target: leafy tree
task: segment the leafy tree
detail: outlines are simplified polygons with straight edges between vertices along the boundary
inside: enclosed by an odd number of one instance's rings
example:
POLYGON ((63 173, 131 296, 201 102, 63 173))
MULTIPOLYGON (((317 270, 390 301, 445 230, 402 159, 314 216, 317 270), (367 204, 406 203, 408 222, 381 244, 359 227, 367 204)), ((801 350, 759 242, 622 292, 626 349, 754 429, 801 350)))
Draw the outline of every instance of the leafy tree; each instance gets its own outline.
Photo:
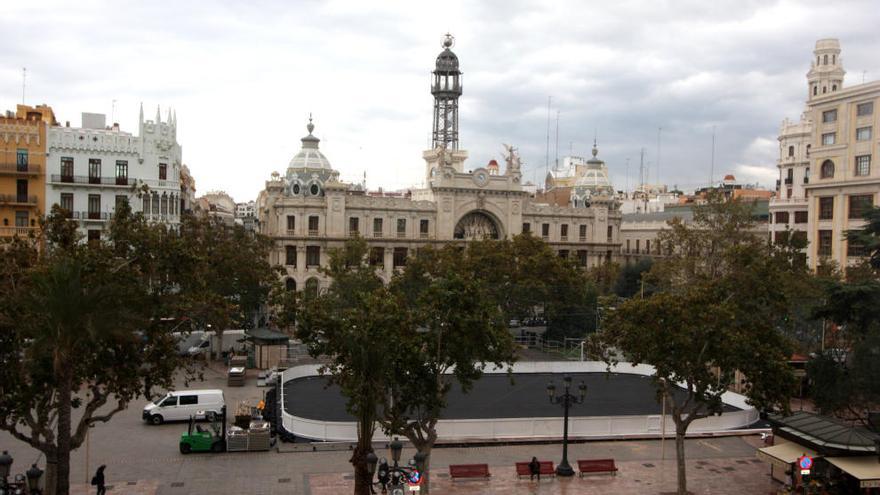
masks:
POLYGON ((401 347, 388 357, 394 361, 387 379, 392 388, 384 406, 382 425, 388 433, 401 433, 409 439, 425 459, 421 467, 424 478, 422 491, 427 493, 430 488, 429 472, 431 451, 437 439, 436 425, 446 404, 447 394, 455 381, 466 393, 475 381, 481 377, 486 366, 492 365, 498 368, 511 364, 514 358, 514 345, 504 317, 485 280, 478 278, 470 266, 471 248, 463 252, 451 245, 441 249, 425 248, 408 260, 407 269, 396 276, 391 284, 391 290, 409 313, 409 320, 413 326, 400 335, 401 347))
POLYGON ((635 263, 626 265, 622 268, 613 288, 613 293, 620 297, 628 298, 640 293, 642 289, 642 275, 651 269, 653 262, 651 258, 643 258, 635 263))
POLYGON ((110 419, 145 391, 145 383, 171 388, 176 364, 174 340, 151 314, 151 296, 148 282, 138 267, 142 259, 112 243, 94 242, 79 243, 75 224, 67 220, 61 210, 55 206, 44 225, 45 238, 50 242, 43 251, 17 243, 0 250, 4 277, 0 284, 0 361, 4 364, 0 369, 0 428, 46 455, 48 493, 68 494, 70 452, 81 445, 90 426, 110 419), (75 420, 73 410, 79 411, 75 420))
POLYGON ((792 269, 792 260, 783 252, 777 251, 752 233, 750 208, 733 201, 724 203, 716 198, 696 210, 692 224, 673 220, 670 230, 661 235, 661 241, 673 254, 655 263, 648 275, 661 290, 643 299, 631 299, 618 304, 615 311, 609 313, 602 330, 591 340, 591 348, 609 362, 615 362, 613 350, 621 350, 632 363, 646 363, 656 367, 653 381, 660 399, 670 404, 676 431, 676 450, 678 466, 678 494, 686 494, 684 439, 688 428, 693 421, 723 412, 722 394, 733 384, 737 370, 744 375, 744 393, 757 408, 788 410, 788 398, 794 386, 794 376, 786 364, 792 347, 779 327, 791 307, 779 280, 792 269), (685 394, 673 394, 674 388, 682 388, 685 394))
POLYGON ((370 493, 371 481, 366 459, 372 448, 372 441, 380 413, 379 409, 388 394, 387 383, 392 356, 405 348, 399 338, 413 328, 407 312, 377 276, 374 269, 366 265, 367 245, 362 239, 348 240, 344 248, 330 251, 330 264, 321 271, 332 278, 332 283, 326 291, 303 301, 299 313, 298 335, 309 347, 310 354, 315 357, 324 356, 330 362, 320 368, 321 373, 328 376, 331 383, 338 385, 347 399, 346 406, 349 413, 357 419, 358 441, 350 459, 355 471, 355 494, 366 495, 370 493))

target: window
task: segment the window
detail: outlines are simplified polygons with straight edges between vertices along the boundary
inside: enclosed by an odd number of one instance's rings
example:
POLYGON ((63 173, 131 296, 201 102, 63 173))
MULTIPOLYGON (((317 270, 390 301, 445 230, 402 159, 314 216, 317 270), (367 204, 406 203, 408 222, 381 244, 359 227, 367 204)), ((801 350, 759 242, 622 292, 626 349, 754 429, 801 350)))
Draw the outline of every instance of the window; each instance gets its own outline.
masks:
POLYGON ((383 218, 374 218, 373 223, 373 233, 374 237, 382 237, 383 233, 383 218))
POLYGON ((295 230, 296 222, 296 216, 294 215, 287 215, 287 226, 288 234, 292 234, 295 230))
POLYGON ((828 65, 828 56, 827 54, 823 56, 823 65, 828 65))
POLYGON ((371 247, 369 255, 369 265, 375 267, 384 267, 384 248, 380 247, 371 247))
POLYGON ((522 226, 522 232, 523 234, 530 233, 530 223, 523 223, 522 226))
POLYGON ((16 156, 16 164, 17 170, 22 172, 27 171, 28 167, 28 158, 29 158, 27 149, 17 149, 16 156))
POLYGON ((635 251, 636 253, 640 253, 640 239, 636 239, 635 244, 635 251))
POLYGON ((833 219, 834 199, 833 197, 820 197, 819 200, 819 220, 829 220, 833 219))
MULTIPOLYGON (((100 241, 100 230, 93 229, 89 229, 87 232, 87 241, 90 243, 96 242, 100 241)), ((176 397, 175 400, 176 402, 176 397)))
POLYGON ((806 157, 808 157, 810 156, 811 144, 807 144, 806 147, 805 154, 806 152, 806 157))
POLYGON ((774 232, 774 243, 776 244, 780 244, 787 243, 789 238, 789 231, 776 231, 778 232, 774 232))
POLYGON ((306 267, 316 267, 320 265, 320 246, 306 246, 306 267))
POLYGON ((158 194, 154 192, 152 195, 151 199, 152 209, 152 214, 154 215, 158 215, 159 213, 159 198, 158 194))
POLYGON ((88 197, 88 215, 90 219, 95 218, 99 218, 101 207, 101 196, 97 194, 90 194, 88 197))
POLYGON ((579 235, 580 241, 586 241, 587 237, 587 224, 583 224, 579 226, 579 235))
POLYGON ((787 190, 786 196, 787 198, 791 198, 793 193, 793 190, 790 186, 787 190))
POLYGON ((545 240, 549 238, 549 229, 550 225, 548 223, 544 223, 543 225, 542 223, 542 236, 545 240))
POLYGON ((28 203, 28 179, 17 179, 16 182, 16 201, 20 203, 28 203))
POLYGON ((561 240, 565 241, 566 239, 567 241, 568 233, 568 224, 561 224, 560 227, 560 232, 561 240))
POLYGON ((144 195, 143 198, 143 204, 142 211, 144 215, 148 215, 150 212, 150 196, 148 195, 144 195))
POLYGON ((849 213, 848 218, 853 219, 861 219, 873 206, 873 195, 868 194, 866 195, 857 195, 849 196, 849 213))
POLYGON ((847 256, 854 257, 863 257, 868 255, 868 251, 865 246, 865 245, 854 239, 847 239, 847 256))
POLYGON ((818 256, 831 256, 832 252, 832 230, 818 230, 818 256))
POLYGON ((115 198, 115 210, 119 210, 122 206, 128 204, 128 197, 124 195, 116 195, 115 198))
POLYGON ((822 113, 822 123, 832 123, 837 121, 837 110, 836 109, 832 110, 827 110, 822 113))
POLYGON ((297 252, 295 246, 285 246, 285 264, 289 266, 296 266, 297 262, 297 252))
POLYGON ((629 253, 631 251, 630 246, 630 239, 626 239, 626 252, 629 253))
POLYGON ((796 246, 807 246, 807 231, 793 231, 791 237, 792 243, 796 246))
POLYGON ((561 250, 559 251, 558 252, 558 256, 563 259, 567 259, 569 256, 569 250, 561 250))
POLYGON ((814 85, 813 88, 813 94, 814 96, 818 94, 818 86, 814 85))
POLYGON ((820 174, 821 178, 833 178, 835 170, 834 163, 830 160, 825 160, 822 164, 820 170, 820 174))
POLYGON ((354 236, 358 234, 359 232, 359 218, 357 217, 350 217, 349 220, 349 234, 350 236, 354 236))
POLYGON ((406 265, 407 255, 407 248, 403 247, 395 247, 393 253, 393 268, 403 267, 406 265))
POLYGON ((74 161, 72 157, 61 157, 61 182, 73 182, 74 168, 74 161))
POLYGON ((806 211, 798 211, 794 212, 794 223, 799 224, 809 223, 808 222, 808 212, 806 211))
POLYGON ((865 127, 857 128, 856 133, 856 141, 867 141, 871 139, 872 135, 872 127, 868 126, 869 127, 865 127))
POLYGON ((160 214, 164 216, 168 214, 168 200, 167 195, 163 193, 161 197, 161 207, 160 214))
POLYGON ((318 235, 319 225, 319 216, 309 216, 308 221, 308 225, 309 235, 313 236, 318 235))
POLYGON ((429 233, 429 220, 427 219, 421 219, 420 222, 419 228, 420 236, 424 238, 428 237, 429 233))
POLYGON ((61 193, 60 198, 60 207, 65 210, 66 210, 68 214, 68 218, 72 217, 73 207, 74 209, 73 202, 73 193, 61 193))
POLYGON ((836 135, 835 131, 830 133, 826 133, 822 134, 822 144, 825 145, 831 145, 835 144, 836 140, 836 135))
POLYGON ((117 160, 116 163, 116 185, 128 185, 128 161, 117 160))
POLYGON ((587 251, 585 250, 578 250, 577 253, 577 257, 579 266, 584 267, 588 266, 587 265, 587 251))
POLYGON ((15 211, 15 227, 28 227, 28 220, 29 216, 27 211, 15 211))
POLYGON ((645 253, 646 253, 650 254, 651 250, 650 249, 650 239, 646 239, 645 242, 645 253))
POLYGON ((871 155, 861 155, 855 157, 855 176, 868 176, 870 173, 871 155))
POLYGON ((788 149, 788 157, 794 157, 794 150, 795 150, 794 146, 789 146, 788 149))
POLYGON ((285 289, 288 291, 296 291, 296 281, 292 278, 287 278, 285 281, 285 289))
POLYGON ((184 405, 194 405, 198 404, 198 395, 185 395, 183 396, 179 396, 179 405, 183 406, 184 405))
POLYGON ((166 180, 167 178, 167 164, 163 163, 159 163, 159 180, 166 180))
POLYGON ((789 221, 789 213, 787 212, 776 212, 775 214, 775 218, 774 222, 777 224, 787 224, 789 221))
POLYGON ((101 168, 101 159, 89 159, 89 183, 94 184, 100 184, 101 168))
POLYGON ((614 234, 613 226, 610 226, 610 224, 607 228, 607 240, 608 242, 612 242, 613 240, 613 232, 614 234))
POLYGON ((857 116, 865 116, 873 114, 873 102, 865 102, 867 103, 857 104, 857 116))
POLYGON ((405 218, 401 218, 397 219, 397 237, 405 237, 406 235, 406 225, 407 223, 405 218))

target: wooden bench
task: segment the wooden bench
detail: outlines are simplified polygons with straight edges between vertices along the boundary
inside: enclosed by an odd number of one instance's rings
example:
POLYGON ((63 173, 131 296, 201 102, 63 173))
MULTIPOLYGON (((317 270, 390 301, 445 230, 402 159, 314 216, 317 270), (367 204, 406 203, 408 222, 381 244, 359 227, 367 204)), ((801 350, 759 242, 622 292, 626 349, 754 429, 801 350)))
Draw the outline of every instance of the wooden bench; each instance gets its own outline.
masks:
POLYGON ((577 460, 579 475, 581 478, 586 474, 603 473, 607 473, 616 475, 618 469, 615 465, 614 459, 593 459, 589 460, 577 460))
MULTIPOLYGON (((542 476, 555 476, 555 467, 552 461, 539 461, 540 467, 539 471, 542 476)), ((529 466, 530 462, 516 462, 515 465, 518 478, 526 477, 531 477, 531 471, 529 466)))
POLYGON ((449 465, 449 472, 450 478, 454 481, 460 478, 488 478, 491 476, 488 464, 458 464, 456 465, 449 465))

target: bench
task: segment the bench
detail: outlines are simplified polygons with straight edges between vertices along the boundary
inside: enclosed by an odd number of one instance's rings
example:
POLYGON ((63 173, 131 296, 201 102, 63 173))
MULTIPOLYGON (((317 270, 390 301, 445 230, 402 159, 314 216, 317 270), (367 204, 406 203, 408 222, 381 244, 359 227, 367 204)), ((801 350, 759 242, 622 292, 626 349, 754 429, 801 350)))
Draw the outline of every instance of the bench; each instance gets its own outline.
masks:
MULTIPOLYGON (((555 467, 552 461, 539 461, 540 467, 540 474, 543 476, 555 476, 555 467)), ((531 471, 529 466, 530 462, 516 462, 515 465, 518 478, 527 477, 525 476, 531 477, 531 471)))
POLYGON ((454 481, 459 478, 488 478, 491 476, 488 464, 458 464, 456 465, 449 465, 449 472, 450 478, 454 481))
POLYGON ((614 459, 593 459, 589 460, 577 460, 579 475, 581 478, 586 474, 603 473, 607 473, 616 475, 618 469, 615 465, 614 459))

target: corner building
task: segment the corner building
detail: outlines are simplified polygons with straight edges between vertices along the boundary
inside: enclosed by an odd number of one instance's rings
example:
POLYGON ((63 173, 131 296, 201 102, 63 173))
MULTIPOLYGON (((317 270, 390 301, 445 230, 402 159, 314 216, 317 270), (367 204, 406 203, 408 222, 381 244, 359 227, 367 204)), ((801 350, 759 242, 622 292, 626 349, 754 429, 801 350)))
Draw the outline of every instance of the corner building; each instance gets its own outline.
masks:
POLYGON ((838 39, 822 39, 817 41, 807 78, 807 97, 806 108, 799 122, 784 121, 780 135, 779 177, 776 198, 770 202, 772 240, 777 241, 788 230, 807 238, 806 258, 810 267, 814 269, 823 262, 830 261, 844 269, 863 260, 866 254, 864 248, 846 239, 846 231, 863 227, 862 214, 877 203, 880 190, 880 171, 873 159, 880 151, 880 137, 875 130, 880 124, 880 81, 876 81, 845 87, 840 45, 838 39))
POLYGON ((318 290, 329 284, 317 269, 328 262, 328 249, 341 248, 348 237, 361 236, 370 246, 369 262, 387 282, 396 270, 405 267, 407 259, 418 248, 465 242, 477 239, 507 239, 525 232, 541 237, 562 257, 572 258, 583 267, 594 266, 616 258, 619 254, 619 232, 621 216, 616 201, 606 195, 597 196, 592 201, 560 206, 537 203, 521 185, 520 157, 512 146, 506 146, 506 169, 502 172, 493 159, 487 166, 465 172, 464 163, 469 155, 459 144, 458 100, 463 91, 458 59, 451 49, 454 40, 448 35, 433 70, 431 92, 434 97, 432 149, 423 152, 426 187, 402 193, 374 193, 366 191, 364 185, 344 183, 321 150, 310 118, 300 152, 292 158, 284 175, 274 173, 257 198, 256 207, 261 232, 274 240, 275 246, 270 262, 286 267, 285 283, 289 290, 318 290))

